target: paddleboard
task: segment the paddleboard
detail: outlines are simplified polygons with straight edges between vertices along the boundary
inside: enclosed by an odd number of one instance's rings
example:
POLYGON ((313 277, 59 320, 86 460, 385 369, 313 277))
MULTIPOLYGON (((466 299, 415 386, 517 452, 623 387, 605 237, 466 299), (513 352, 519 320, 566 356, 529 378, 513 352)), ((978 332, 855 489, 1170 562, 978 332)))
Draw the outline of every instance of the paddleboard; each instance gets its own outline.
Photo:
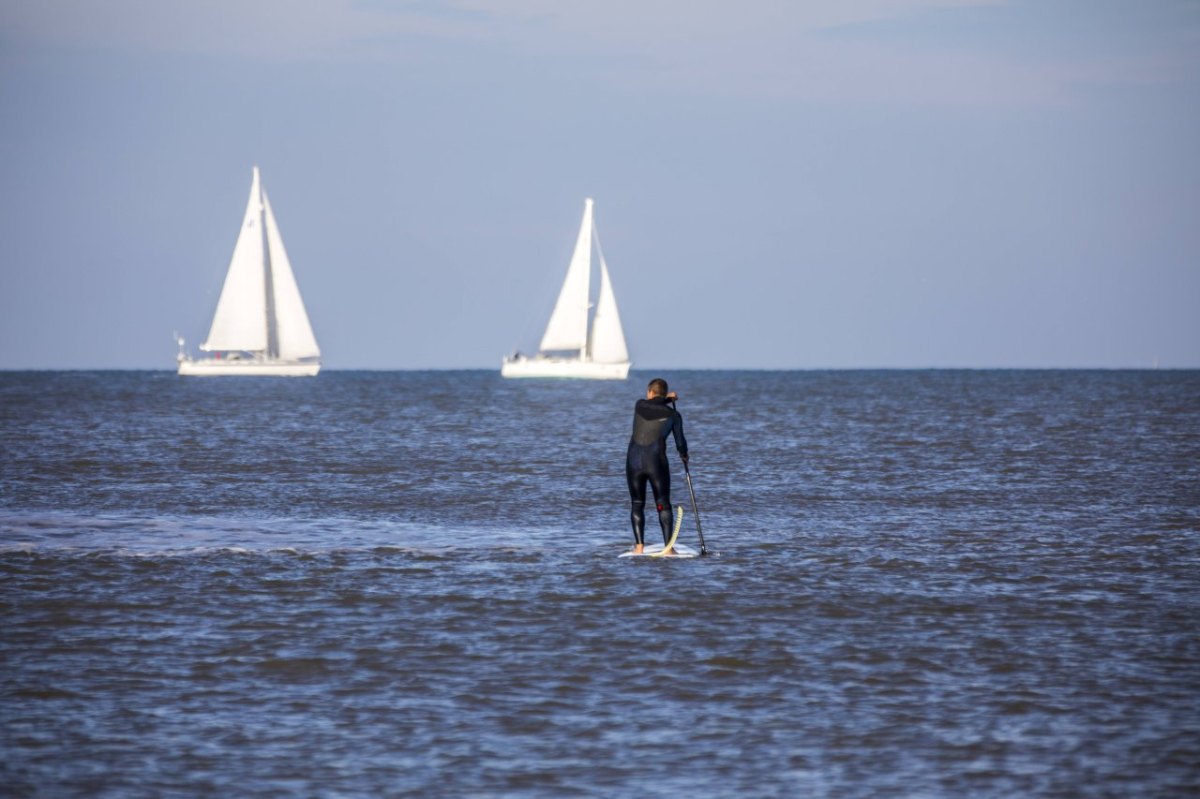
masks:
POLYGON ((665 556, 661 553, 665 546, 661 544, 647 545, 642 553, 636 554, 631 551, 625 551, 618 556, 622 558, 643 557, 653 557, 668 560, 675 558, 694 558, 699 556, 699 551, 685 544, 678 543, 674 546, 672 555, 665 556))

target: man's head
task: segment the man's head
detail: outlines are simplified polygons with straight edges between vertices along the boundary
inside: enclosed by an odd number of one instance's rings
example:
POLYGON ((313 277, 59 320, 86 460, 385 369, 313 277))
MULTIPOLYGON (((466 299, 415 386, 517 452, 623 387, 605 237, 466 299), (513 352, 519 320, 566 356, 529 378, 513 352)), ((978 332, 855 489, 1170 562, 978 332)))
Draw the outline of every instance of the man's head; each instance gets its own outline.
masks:
POLYGON ((663 378, 654 378, 649 383, 647 389, 647 398, 666 397, 668 393, 668 384, 663 378))

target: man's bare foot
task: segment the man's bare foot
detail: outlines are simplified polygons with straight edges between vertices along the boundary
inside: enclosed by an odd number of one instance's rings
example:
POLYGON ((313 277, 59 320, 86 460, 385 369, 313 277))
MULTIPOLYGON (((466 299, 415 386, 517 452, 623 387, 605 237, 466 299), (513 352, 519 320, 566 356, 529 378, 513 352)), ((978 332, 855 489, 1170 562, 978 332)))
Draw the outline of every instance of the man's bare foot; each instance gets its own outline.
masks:
POLYGON ((673 556, 677 555, 672 546, 671 548, 663 549, 662 556, 673 556))
POLYGON ((634 546, 632 550, 631 550, 633 554, 638 555, 643 554, 644 550, 644 546, 639 544, 634 546))

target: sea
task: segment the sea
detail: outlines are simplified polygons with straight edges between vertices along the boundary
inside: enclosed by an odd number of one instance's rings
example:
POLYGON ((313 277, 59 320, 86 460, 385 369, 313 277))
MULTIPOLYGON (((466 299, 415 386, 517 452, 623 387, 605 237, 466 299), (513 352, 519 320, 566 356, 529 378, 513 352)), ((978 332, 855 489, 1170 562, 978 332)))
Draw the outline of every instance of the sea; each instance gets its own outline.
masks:
POLYGON ((614 382, 503 381, 494 371, 323 372, 316 378, 181 378, 170 372, 0 372, 0 796, 26 797, 1179 797, 1200 795, 1200 371, 671 371, 689 447, 693 497, 674 453, 671 500, 684 511, 681 540, 709 553, 696 559, 619 559, 632 542, 623 462, 634 408, 653 372, 614 382))

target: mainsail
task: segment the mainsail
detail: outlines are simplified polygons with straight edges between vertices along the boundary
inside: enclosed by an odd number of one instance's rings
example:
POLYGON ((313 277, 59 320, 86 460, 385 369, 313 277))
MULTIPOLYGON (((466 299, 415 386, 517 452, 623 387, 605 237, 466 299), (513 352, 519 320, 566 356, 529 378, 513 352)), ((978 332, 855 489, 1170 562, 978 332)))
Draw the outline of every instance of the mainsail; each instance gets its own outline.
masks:
POLYGON ((207 339, 199 346, 202 351, 266 351, 268 336, 266 285, 264 278, 264 241, 262 221, 263 212, 259 172, 256 166, 253 171, 251 192, 242 224, 207 339))
POLYGON ((584 214, 569 268, 558 298, 539 347, 540 351, 578 350, 584 355, 588 339, 588 322, 593 216, 592 212, 593 202, 590 198, 585 201, 584 214))

